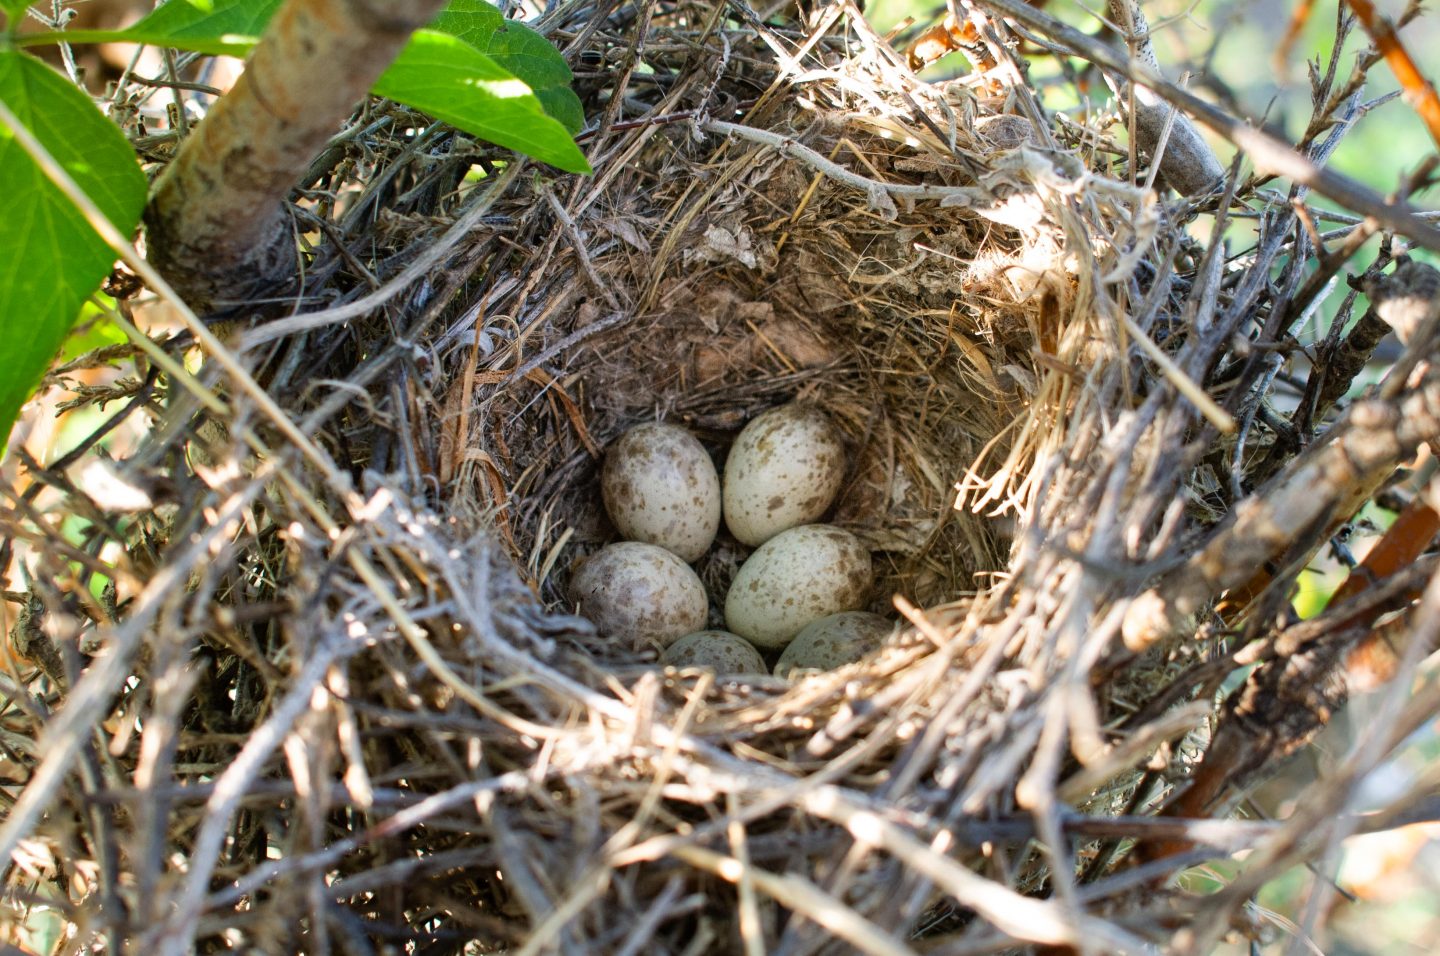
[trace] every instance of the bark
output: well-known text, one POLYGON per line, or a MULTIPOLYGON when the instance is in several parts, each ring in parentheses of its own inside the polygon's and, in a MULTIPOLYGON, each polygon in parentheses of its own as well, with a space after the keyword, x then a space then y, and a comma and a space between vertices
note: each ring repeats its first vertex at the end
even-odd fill
POLYGON ((233 90, 217 102, 160 178, 146 214, 148 258, 195 310, 205 312, 226 300, 242 300, 293 275, 296 265, 295 245, 284 208, 285 199, 318 152, 403 47, 414 30, 427 24, 445 4, 443 0, 290 0, 279 9, 233 90))

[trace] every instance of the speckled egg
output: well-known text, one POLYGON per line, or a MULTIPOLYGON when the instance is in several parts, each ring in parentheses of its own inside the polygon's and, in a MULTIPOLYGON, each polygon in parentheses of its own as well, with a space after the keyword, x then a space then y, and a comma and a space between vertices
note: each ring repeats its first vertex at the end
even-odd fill
POLYGON ((829 671, 860 660, 880 646, 893 629, 893 623, 877 614, 860 611, 850 611, 827 616, 805 626, 784 649, 774 669, 775 676, 783 677, 809 670, 829 671))
POLYGON ((585 561, 572 577, 570 595, 582 614, 595 624, 601 633, 638 649, 650 644, 666 647, 678 638, 703 628, 707 619, 707 594, 697 574, 674 554, 656 545, 637 542, 622 542, 605 547, 585 561))
POLYGON ((726 526, 739 541, 754 546, 762 544, 780 532, 818 520, 832 504, 845 476, 845 454, 839 433, 827 415, 814 407, 793 403, 761 414, 750 422, 737 437, 724 467, 723 510, 726 526))
POLYGON ((630 429, 609 448, 602 471, 602 495, 607 511, 623 538, 662 546, 688 563, 697 560, 711 544, 719 528, 721 513, 720 481, 712 460, 700 442, 684 428, 666 423, 649 423, 630 429))
POLYGON ((764 660, 754 646, 738 636, 724 630, 705 630, 683 636, 666 648, 659 658, 660 664, 680 668, 694 667, 710 669, 718 675, 737 674, 764 674, 766 670, 764 660))
POLYGON ((783 531, 762 545, 741 567, 727 595, 724 610, 727 628, 763 650, 783 647, 808 623, 838 612, 859 609, 866 603, 873 581, 870 554, 853 534, 829 525, 807 525, 783 531))

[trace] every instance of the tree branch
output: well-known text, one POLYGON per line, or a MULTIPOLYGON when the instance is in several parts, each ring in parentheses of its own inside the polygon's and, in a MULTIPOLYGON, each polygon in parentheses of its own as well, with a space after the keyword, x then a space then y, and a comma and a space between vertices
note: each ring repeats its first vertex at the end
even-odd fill
POLYGON ((285 199, 316 154, 417 29, 436 16, 445 0, 290 0, 277 11, 236 86, 213 107, 160 178, 146 215, 149 259, 196 311, 209 310, 219 300, 243 298, 250 291, 285 279, 295 270, 295 248, 284 212, 285 199))

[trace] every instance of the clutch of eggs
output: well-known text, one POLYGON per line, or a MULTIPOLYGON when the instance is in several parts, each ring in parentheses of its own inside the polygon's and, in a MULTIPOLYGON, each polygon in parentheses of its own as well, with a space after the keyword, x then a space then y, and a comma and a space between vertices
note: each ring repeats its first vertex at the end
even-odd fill
POLYGON ((723 484, 704 446, 684 427, 663 423, 641 424, 622 435, 609 449, 601 474, 602 497, 614 525, 628 541, 606 547, 582 564, 571 581, 571 597, 604 634, 638 648, 649 645, 665 649, 660 662, 676 666, 705 666, 722 673, 763 672, 759 650, 782 649, 809 625, 826 618, 830 625, 812 634, 782 664, 782 670, 829 667, 863 656, 890 625, 878 616, 858 614, 874 583, 869 553, 852 533, 815 522, 831 508, 846 473, 843 442, 827 415, 813 407, 793 402, 759 415, 740 432, 726 460, 723 484), (689 564, 702 556, 715 539, 722 517, 733 536, 758 548, 739 570, 724 603, 727 631, 704 631, 708 608, 703 587, 689 564))

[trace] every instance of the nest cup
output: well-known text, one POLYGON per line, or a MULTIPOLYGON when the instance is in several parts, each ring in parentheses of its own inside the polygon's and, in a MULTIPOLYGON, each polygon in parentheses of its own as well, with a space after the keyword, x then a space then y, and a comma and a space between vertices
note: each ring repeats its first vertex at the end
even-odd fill
MULTIPOLYGON (((441 394, 447 408, 471 407, 450 502, 454 513, 485 512, 523 578, 552 607, 564 606, 567 579, 577 560, 618 536, 604 514, 597 481, 605 448, 628 428, 656 419, 686 426, 708 447, 721 471, 730 444, 746 422, 771 407, 797 400, 822 409, 844 434, 849 471, 827 520, 855 533, 873 551, 877 576, 872 608, 894 617, 893 595, 927 609, 970 598, 1005 566, 1016 520, 1026 500, 1025 463, 1044 435, 1032 426, 1018 442, 1019 424, 1048 424, 1034 409, 1057 401, 1037 352, 1068 372, 1068 359, 1095 353, 1094 341, 1065 331, 1078 294, 1062 227, 1041 217, 1024 231, 996 224, 1018 207, 1043 205, 1025 186, 971 187, 973 169, 1025 164, 1027 120, 991 111, 963 82, 930 95, 952 120, 953 146, 905 125, 898 101, 827 101, 823 81, 806 96, 771 95, 745 114, 746 125, 767 135, 759 142, 686 120, 656 127, 625 162, 571 188, 560 216, 524 189, 506 199, 535 210, 516 217, 556 236, 537 259, 540 270, 493 277, 491 287, 524 279, 537 332, 502 346, 486 334, 481 377, 519 365, 523 371, 485 385, 454 374, 441 394), (936 198, 893 200, 866 187, 877 181, 936 186, 936 198), (832 165, 856 178, 848 183, 825 173, 832 165), (821 164, 787 155, 792 143, 821 164)), ((723 532, 697 566, 717 607, 747 550, 723 532)), ((835 50, 835 78, 875 84, 875 63, 835 50)), ((722 103, 755 85, 753 77, 723 75, 710 97, 722 103)), ((750 37, 761 75, 781 76, 750 37)), ((613 658, 603 640, 590 649, 613 658)))
MULTIPOLYGON (((454 312, 484 321, 440 335, 450 344, 437 397, 446 412, 442 464, 447 514, 495 543, 546 613, 527 654, 619 702, 624 723, 683 722, 693 734, 740 757, 728 769, 812 768, 855 747, 873 771, 900 754, 947 698, 963 700, 977 725, 1004 708, 999 689, 966 685, 974 663, 995 658, 1006 637, 961 631, 994 597, 1044 480, 1035 464, 1065 445, 1065 414, 1092 369, 1113 365, 1119 347, 1091 309, 1087 275, 1115 249, 1091 243, 1100 226, 1117 246, 1153 229, 1153 211, 1139 191, 1105 180, 1085 193, 1081 212, 1071 198, 1084 169, 1051 134, 1020 115, 1020 97, 973 76, 931 87, 837 26, 816 35, 810 79, 796 87, 772 47, 802 35, 785 29, 713 29, 657 13, 645 55, 677 82, 660 109, 655 88, 611 86, 615 73, 578 79, 590 112, 615 124, 590 146, 596 176, 572 181, 519 178, 493 199, 495 213, 508 219, 517 253, 472 286, 454 312), (897 620, 896 598, 921 610, 887 649, 859 664, 794 686, 773 678, 724 679, 655 670, 652 654, 610 640, 573 615, 566 588, 577 562, 618 537, 605 515, 598 482, 605 449, 630 426, 659 419, 688 427, 721 467, 739 429, 762 411, 797 399, 823 409, 845 437, 849 471, 828 520, 855 533, 872 553, 877 577, 870 608, 897 620), (626 124, 641 101, 673 119, 626 124), (857 715, 892 706, 892 721, 857 715)), ((693 798, 665 805, 677 833, 702 828, 723 798, 696 772, 663 768, 618 743, 614 759, 650 783, 673 771, 693 798)), ((701 910, 670 925, 672 940, 708 926, 717 952, 738 947, 735 889, 695 868, 683 881, 704 891, 701 910)), ((825 855, 798 850, 814 822, 781 813, 753 819, 770 866, 826 867, 825 855)), ((709 591, 715 627, 729 582, 749 551, 723 533, 696 566, 709 591)), ((527 823, 526 848, 551 864, 587 850, 539 834, 580 824, 559 805, 527 823)), ((640 806, 613 790, 620 780, 598 769, 575 792, 618 802, 585 825, 616 833, 640 806)), ((637 906, 663 890, 671 862, 625 873, 637 906)), ((1038 633, 1009 646, 1019 659, 1047 661, 1054 652, 1038 633)), ((609 918, 596 906, 580 921, 602 936, 609 918)), ((1014 766, 971 794, 1005 791, 1014 766)), ((1019 880, 1035 886, 1045 867, 1031 858, 1019 880)), ((503 731, 485 745, 508 754, 518 743, 503 731)), ((907 921, 944 906, 911 900, 907 921)), ((497 698, 532 714, 530 701, 497 698)))
MULTIPOLYGON (((1048 131, 1025 118, 1020 96, 973 76, 931 87, 896 65, 872 37, 861 43, 837 28, 817 34, 808 82, 794 87, 772 44, 801 36, 785 29, 706 30, 657 13, 646 52, 678 78, 657 123, 623 120, 658 92, 582 76, 577 86, 614 125, 592 146, 596 176, 568 183, 518 180, 494 202, 525 252, 470 290, 468 304, 486 314, 483 330, 461 329, 439 397, 445 409, 446 510, 500 546, 519 577, 546 608, 544 664, 617 698, 636 727, 676 721, 732 758, 724 773, 757 772, 752 800, 785 787, 766 767, 804 773, 847 751, 876 772, 914 743, 947 700, 965 706, 969 728, 986 724, 1003 739, 1005 690, 970 678, 975 663, 993 670, 1003 648, 1043 670, 1058 658, 1042 632, 976 634, 975 619, 1004 613, 1014 594, 1001 587, 1047 478, 1040 464, 1067 447, 1066 416, 1093 371, 1116 366, 1116 328, 1095 314, 1090 275, 1155 228, 1155 210, 1142 192, 1107 179, 1086 187, 1084 166, 1048 131), (765 410, 796 399, 823 409, 844 435, 849 471, 828 520, 855 533, 871 551, 878 576, 870 608, 902 622, 900 637, 861 664, 793 686, 779 680, 657 672, 651 654, 609 641, 571 613, 566 585, 579 560, 618 537, 605 515, 598 483, 605 448, 632 425, 658 420, 684 425, 703 441, 722 470, 727 449, 745 423, 765 410), (896 610, 913 604, 918 628, 896 610)), ((803 845, 835 839, 835 822, 780 812, 749 820, 767 867, 825 868, 840 858, 803 845)), ((615 760, 654 785, 671 772, 689 798, 665 805, 676 833, 701 832, 725 798, 695 763, 661 767, 618 744, 615 760)), ((669 926, 675 942, 704 927, 718 953, 739 947, 735 889, 692 856, 680 885, 698 887, 707 902, 669 926)), ((697 567, 712 599, 712 627, 746 549, 724 533, 697 567)), ((616 833, 640 807, 600 770, 576 791, 618 802, 588 825, 616 833)), ((674 859, 625 871, 637 915, 673 874, 674 859)), ((949 927, 947 903, 921 893, 894 910, 902 925, 949 927)), ((568 852, 538 833, 577 825, 568 808, 550 825, 535 817, 524 846, 555 864, 568 852)), ((1020 763, 959 788, 972 805, 1012 789, 1020 763)), ((954 795, 910 793, 923 779, 901 773, 892 800, 934 801, 942 816, 954 795)), ((1042 882, 1046 864, 1029 856, 1015 882, 1028 888, 1042 882)), ((613 932, 597 903, 581 920, 587 934, 613 932)), ((1038 622, 1057 610, 1056 598, 1029 593, 1038 622)), ((1128 799, 1137 771, 1099 800, 1128 799)), ((768 901, 763 916, 777 935, 787 919, 768 901)), ((979 757, 952 755, 960 784, 979 757)), ((800 920, 790 932, 827 935, 800 920)), ((1130 403, 1114 390, 1100 402, 1130 403)))

